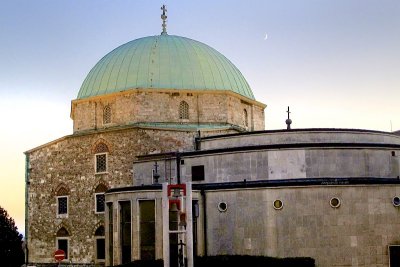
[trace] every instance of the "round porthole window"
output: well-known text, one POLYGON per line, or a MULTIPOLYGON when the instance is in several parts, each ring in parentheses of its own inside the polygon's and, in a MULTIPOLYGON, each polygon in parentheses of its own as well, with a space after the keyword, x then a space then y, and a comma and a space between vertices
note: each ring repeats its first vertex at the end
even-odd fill
POLYGON ((330 202, 330 206, 333 208, 338 208, 341 204, 340 199, 336 197, 335 197, 331 199, 330 202))
POLYGON ((395 196, 392 201, 392 202, 395 207, 399 207, 400 205, 400 198, 397 196, 395 196))
POLYGON ((279 210, 283 208, 283 202, 280 200, 278 199, 274 201, 273 204, 274 209, 279 210))
POLYGON ((226 212, 227 210, 227 203, 225 202, 220 202, 218 205, 218 210, 221 212, 226 212))

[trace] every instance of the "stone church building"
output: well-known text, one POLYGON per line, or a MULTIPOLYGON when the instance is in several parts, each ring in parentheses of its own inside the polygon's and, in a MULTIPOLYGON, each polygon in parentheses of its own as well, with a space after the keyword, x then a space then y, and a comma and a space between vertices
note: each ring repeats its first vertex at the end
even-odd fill
MULTIPOLYGON (((306 129, 265 131, 264 112, 266 105, 257 101, 241 72, 223 55, 206 44, 180 36, 168 35, 165 30, 159 35, 139 38, 118 47, 103 57, 88 74, 71 106, 74 133, 26 151, 26 217, 27 259, 29 264, 39 266, 55 263, 53 252, 60 248, 67 254, 64 262, 76 265, 116 265, 138 259, 166 259, 165 246, 163 242, 163 193, 161 184, 192 183, 193 255, 239 254, 284 257, 306 256, 315 258, 318 266, 394 266, 400 243, 400 136, 387 132, 341 129, 306 129)), ((176 266, 177 243, 171 242, 169 255, 171 266, 176 266)), ((181 217, 176 222, 182 228, 181 217)))

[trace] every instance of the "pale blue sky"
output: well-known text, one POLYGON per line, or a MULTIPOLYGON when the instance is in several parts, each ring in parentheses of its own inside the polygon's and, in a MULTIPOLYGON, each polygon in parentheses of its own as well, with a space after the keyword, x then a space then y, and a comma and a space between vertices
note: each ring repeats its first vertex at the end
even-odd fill
POLYGON ((290 104, 294 128, 317 127, 348 128, 358 128, 388 131, 400 129, 400 0, 356 0, 228 1, 183 1, 73 0, 3 0, 0 9, 0 110, 3 121, 1 125, 0 184, 0 205, 6 208, 21 228, 23 224, 24 190, 24 151, 72 132, 72 124, 69 116, 71 100, 75 98, 86 75, 100 58, 121 44, 140 37, 159 34, 161 30, 160 7, 164 2, 168 9, 168 33, 187 37, 206 43, 226 56, 240 69, 252 88, 257 100, 268 105, 266 111, 266 129, 285 128, 286 109, 290 104))

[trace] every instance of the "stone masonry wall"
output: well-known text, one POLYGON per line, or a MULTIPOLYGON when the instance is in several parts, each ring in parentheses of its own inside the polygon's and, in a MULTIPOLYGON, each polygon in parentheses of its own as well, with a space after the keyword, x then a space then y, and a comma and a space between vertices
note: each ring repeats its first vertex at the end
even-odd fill
POLYGON ((72 115, 74 122, 74 132, 104 128, 119 125, 128 125, 133 123, 142 122, 194 123, 216 123, 233 124, 244 128, 243 110, 247 109, 248 117, 249 130, 264 130, 264 109, 243 101, 237 97, 222 93, 197 93, 188 91, 174 92, 168 92, 152 90, 144 90, 140 91, 129 91, 124 93, 107 95, 100 97, 96 97, 86 100, 77 100, 72 102, 72 115), (179 104, 184 100, 189 106, 189 119, 179 119, 179 104), (103 124, 103 110, 106 105, 110 105, 112 112, 112 122, 107 124, 103 124))
POLYGON ((69 136, 29 152, 30 170, 28 205, 28 236, 29 262, 54 263, 53 254, 56 247, 56 232, 63 225, 69 232, 70 260, 74 263, 90 263, 95 261, 95 245, 94 232, 98 226, 104 224, 104 214, 95 214, 95 203, 94 190, 101 182, 110 188, 131 185, 132 181, 132 165, 138 154, 159 153, 181 149, 193 149, 193 137, 198 133, 194 132, 162 131, 157 130, 131 128, 117 131, 99 132, 94 134, 69 136), (104 174, 95 174, 93 149, 96 143, 101 140, 107 144, 110 151, 108 155, 108 172, 104 174), (64 185, 69 191, 69 210, 67 218, 57 218, 56 190, 59 185, 64 185))

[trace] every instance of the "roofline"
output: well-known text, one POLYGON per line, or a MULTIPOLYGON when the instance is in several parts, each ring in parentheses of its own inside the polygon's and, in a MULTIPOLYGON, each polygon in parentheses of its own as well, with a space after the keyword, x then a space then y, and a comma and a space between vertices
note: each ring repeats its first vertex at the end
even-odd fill
POLYGON ((22 152, 26 155, 27 155, 35 151, 50 145, 63 141, 73 136, 74 135, 68 135, 61 137, 54 140, 41 145, 33 148, 24 152, 22 152))
MULTIPOLYGON (((198 129, 186 128, 179 129, 175 128, 170 128, 158 126, 149 126, 143 125, 142 126, 140 122, 126 125, 118 125, 105 128, 99 128, 95 130, 93 129, 80 131, 69 135, 64 136, 54 140, 33 148, 22 153, 28 154, 47 146, 63 141, 67 139, 82 136, 92 135, 102 133, 117 131, 121 131, 133 129, 154 130, 170 131, 181 132, 198 132, 198 129)), ((202 132, 209 132, 223 130, 232 130, 239 131, 242 129, 231 124, 226 124, 226 126, 221 125, 221 128, 212 128, 206 129, 208 128, 201 129, 202 132)), ((211 123, 206 123, 209 124, 211 123)))
POLYGON ((232 137, 246 135, 268 134, 269 133, 287 133, 296 132, 294 133, 301 132, 346 132, 351 133, 349 132, 366 133, 372 133, 385 134, 393 136, 397 136, 394 133, 374 130, 361 129, 345 128, 299 128, 297 129, 284 129, 264 130, 254 131, 237 133, 233 134, 229 134, 217 135, 213 136, 201 137, 201 140, 219 139, 228 137, 232 137))
POLYGON ((182 157, 219 154, 225 153, 244 152, 264 150, 283 149, 315 148, 332 149, 346 149, 350 148, 357 149, 378 148, 395 149, 400 149, 400 144, 371 143, 341 143, 335 142, 333 143, 294 143, 286 144, 288 143, 281 144, 259 145, 244 146, 212 149, 181 152, 175 152, 165 153, 146 155, 141 155, 137 156, 138 162, 155 159, 155 158, 159 159, 160 158, 164 159, 168 157, 173 158, 177 156, 178 154, 182 157))
MULTIPOLYGON (((400 185, 400 180, 398 177, 394 178, 388 177, 384 178, 372 177, 343 177, 339 178, 331 177, 325 177, 321 178, 300 178, 292 179, 270 180, 249 181, 245 180, 240 182, 208 183, 196 184, 192 184, 192 190, 203 190, 205 191, 210 190, 233 189, 254 188, 265 188, 288 187, 315 186, 339 186, 362 185, 400 185)), ((113 188, 108 190, 106 194, 129 192, 149 190, 162 190, 162 184, 155 184, 153 185, 132 186, 113 188)))

